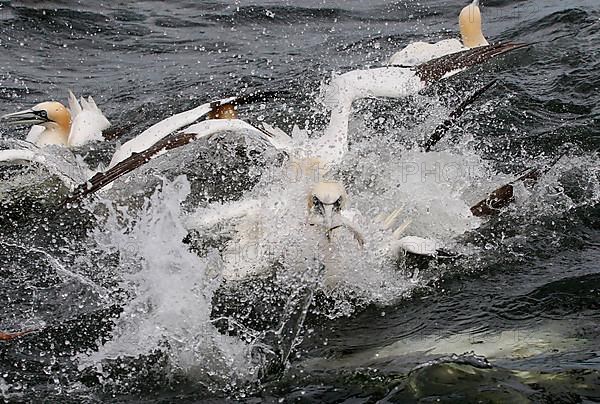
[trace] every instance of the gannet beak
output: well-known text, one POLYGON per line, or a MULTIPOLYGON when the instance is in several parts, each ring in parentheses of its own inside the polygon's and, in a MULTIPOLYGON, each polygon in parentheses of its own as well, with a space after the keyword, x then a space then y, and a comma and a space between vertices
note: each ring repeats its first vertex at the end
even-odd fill
POLYGON ((49 121, 46 110, 35 111, 31 109, 26 110, 17 112, 4 115, 0 117, 0 123, 3 123, 12 125, 39 124, 44 123, 49 121))
POLYGON ((336 214, 334 219, 334 214, 333 205, 324 205, 323 208, 324 209, 323 216, 323 226, 325 230, 328 240, 332 239, 331 238, 331 233, 336 229, 344 225, 339 219, 339 215, 336 214))
POLYGON ((331 205, 325 205, 324 207, 323 205, 324 211, 324 215, 323 213, 324 219, 324 226, 327 231, 329 231, 333 230, 333 206, 331 205))

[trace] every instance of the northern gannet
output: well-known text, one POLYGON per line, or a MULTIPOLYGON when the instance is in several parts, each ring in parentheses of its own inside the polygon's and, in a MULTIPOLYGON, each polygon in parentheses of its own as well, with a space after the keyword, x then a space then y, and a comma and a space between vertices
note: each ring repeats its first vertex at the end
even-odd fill
POLYGON ((209 139, 219 134, 232 132, 260 140, 265 143, 278 145, 278 137, 237 118, 236 105, 248 102, 253 97, 231 97, 214 102, 204 104, 192 110, 175 115, 158 123, 123 145, 115 152, 106 171, 95 174, 86 183, 79 186, 71 197, 67 199, 65 203, 76 201, 86 195, 97 191, 110 184, 115 180, 141 166, 151 160, 171 150, 201 139, 209 139), (173 128, 177 128, 196 121, 202 117, 206 117, 203 121, 193 124, 178 132, 172 134, 173 128))
POLYGON ((40 103, 30 109, 5 115, 0 118, 0 123, 15 125, 22 125, 33 124, 25 141, 14 140, 8 141, 10 149, 0 150, 0 163, 26 165, 42 165, 51 173, 59 178, 67 187, 71 189, 84 178, 89 178, 94 172, 83 163, 71 152, 69 148, 81 146, 89 142, 104 139, 102 135, 108 135, 109 122, 95 103, 92 97, 82 98, 78 101, 73 93, 69 90, 69 108, 58 102, 53 101, 40 103))
POLYGON ((439 57, 472 48, 489 45, 482 32, 482 24, 481 13, 479 7, 479 0, 473 0, 473 2, 462 9, 459 15, 459 26, 462 41, 454 38, 440 41, 435 43, 419 42, 412 43, 393 55, 389 60, 388 65, 410 66, 414 66, 439 57))
POLYGON ((91 96, 86 99, 82 97, 78 100, 70 90, 69 92, 69 108, 56 101, 43 102, 23 111, 7 114, 0 117, 0 123, 15 125, 22 125, 33 124, 27 136, 26 140, 40 147, 51 145, 57 145, 71 147, 76 147, 84 145, 90 142, 103 140, 103 131, 110 127, 110 123, 96 104, 91 96))
POLYGON ((325 163, 337 164, 348 149, 348 126, 354 100, 370 97, 400 98, 415 94, 431 84, 454 75, 468 68, 482 63, 502 54, 527 46, 523 44, 511 43, 500 43, 454 53, 426 62, 414 67, 407 67, 391 66, 371 69, 351 71, 334 77, 323 93, 324 102, 331 110, 330 122, 321 138, 315 140, 311 146, 311 156, 320 158, 325 163))
POLYGON ((348 125, 354 101, 367 97, 381 97, 400 98, 416 93, 428 85, 507 52, 524 47, 524 44, 507 43, 491 45, 450 55, 410 68, 393 66, 366 70, 356 70, 334 77, 325 93, 325 103, 331 110, 330 121, 322 136, 301 147, 294 145, 287 134, 280 130, 266 125, 261 129, 235 119, 235 105, 251 102, 258 96, 254 94, 244 97, 232 97, 201 105, 193 109, 172 116, 152 126, 131 140, 117 148, 106 171, 98 174, 76 193, 71 200, 96 191, 121 176, 143 164, 150 159, 167 151, 195 140, 226 132, 253 133, 256 138, 264 140, 272 144, 278 149, 290 153, 300 159, 318 159, 322 165, 338 164, 348 148, 348 125), (206 121, 184 128, 203 117, 209 117, 206 121))
POLYGON ((152 126, 117 149, 106 171, 97 174, 85 184, 81 185, 68 202, 73 201, 98 190, 164 152, 202 138, 209 138, 223 132, 239 132, 263 140, 289 155, 293 160, 312 161, 324 167, 338 164, 348 149, 348 126, 354 100, 369 97, 401 98, 418 92, 433 83, 458 73, 465 69, 485 62, 497 56, 526 46, 525 44, 509 43, 498 43, 445 56, 414 67, 400 67, 394 66, 364 70, 356 70, 334 77, 325 92, 325 103, 331 110, 330 120, 322 136, 302 144, 295 143, 291 137, 279 129, 264 124, 262 129, 235 118, 235 104, 252 101, 252 95, 248 99, 232 97, 203 105, 168 118, 152 126), (174 132, 206 115, 219 119, 209 119, 174 132))

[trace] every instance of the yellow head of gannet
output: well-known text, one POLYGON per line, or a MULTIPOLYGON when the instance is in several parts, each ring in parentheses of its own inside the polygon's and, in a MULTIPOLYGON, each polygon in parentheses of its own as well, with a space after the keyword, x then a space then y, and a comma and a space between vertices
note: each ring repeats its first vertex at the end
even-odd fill
POLYGON ((38 146, 41 146, 50 144, 67 145, 71 127, 71 115, 68 109, 59 102, 52 101, 39 103, 30 109, 5 115, 0 117, 0 121, 10 124, 18 125, 29 124, 38 125, 44 127, 44 129, 39 136, 38 146))
POLYGON ((341 182, 333 181, 323 181, 315 184, 311 189, 308 195, 308 204, 309 224, 322 226, 325 231, 326 239, 331 240, 332 232, 338 228, 343 227, 350 232, 357 242, 359 246, 363 246, 365 242, 363 234, 357 228, 354 223, 343 215, 343 210, 347 203, 348 197, 344 186, 341 182))
POLYGON ((237 119, 238 115, 235 105, 232 103, 225 103, 216 107, 207 114, 208 119, 237 119))
POLYGON ((479 0, 474 0, 472 3, 462 9, 459 18, 459 24, 463 45, 468 48, 472 48, 489 45, 482 32, 482 24, 481 13, 479 7, 479 0))

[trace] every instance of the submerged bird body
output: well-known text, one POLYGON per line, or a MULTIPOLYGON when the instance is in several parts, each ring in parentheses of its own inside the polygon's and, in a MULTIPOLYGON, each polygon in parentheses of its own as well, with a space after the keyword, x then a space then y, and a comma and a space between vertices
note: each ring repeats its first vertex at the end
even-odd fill
MULTIPOLYGON (((356 218, 362 218, 361 223, 370 223, 371 232, 381 231, 387 234, 385 243, 373 247, 388 256, 396 257, 407 252, 419 255, 436 256, 443 247, 441 241, 404 234, 412 220, 400 220, 400 209, 380 218, 361 217, 360 212, 346 210, 347 196, 344 185, 330 178, 331 169, 341 162, 348 149, 348 124, 354 100, 369 97, 383 97, 398 98, 417 93, 431 83, 453 75, 471 66, 510 50, 518 48, 522 45, 507 44, 492 46, 445 57, 414 68, 390 67, 366 70, 356 70, 334 77, 324 93, 324 101, 331 110, 330 120, 322 135, 306 144, 299 144, 276 128, 265 127, 265 132, 271 135, 279 134, 279 142, 272 145, 277 149, 283 150, 290 156, 287 169, 297 174, 293 185, 288 185, 283 192, 279 187, 258 199, 253 200, 250 208, 247 200, 229 203, 219 207, 218 211, 209 210, 210 222, 204 222, 202 218, 192 220, 191 229, 211 227, 215 223, 222 223, 232 220, 236 223, 232 232, 235 236, 228 244, 227 256, 237 259, 226 261, 233 265, 228 274, 235 278, 247 275, 266 263, 264 259, 242 260, 236 252, 245 251, 251 246, 253 250, 269 248, 277 244, 279 239, 290 240, 297 234, 304 234, 306 240, 313 240, 332 255, 335 250, 332 242, 342 234, 350 234, 359 246, 366 242, 362 231, 356 224, 356 218), (294 211, 294 220, 286 224, 276 238, 269 234, 276 227, 272 215, 285 214, 289 216, 294 211), (304 216, 295 216, 299 210, 294 201, 303 197, 308 199, 308 205, 304 216), (316 232, 321 238, 307 237, 316 232), (300 228, 304 230, 289 231, 288 228, 300 228)), ((201 218, 207 213, 203 208, 198 214, 201 218)), ((281 246, 283 252, 287 246, 281 246)))
POLYGON ((199 209, 188 216, 185 223, 188 230, 196 231, 209 238, 225 239, 222 255, 224 263, 223 276, 228 280, 238 280, 267 271, 275 264, 279 263, 293 270, 296 264, 302 265, 305 258, 316 259, 326 266, 327 273, 332 270, 333 257, 339 255, 341 249, 347 248, 353 252, 365 243, 362 233, 347 214, 345 208, 347 196, 341 182, 324 180, 314 184, 309 178, 299 179, 295 182, 289 182, 282 170, 281 177, 261 183, 255 190, 259 195, 250 195, 242 200, 210 205, 199 209), (285 256, 285 264, 281 259, 285 256))
POLYGON ((393 55, 388 62, 389 65, 408 66, 415 66, 440 57, 477 47, 489 45, 482 32, 482 26, 481 13, 479 7, 479 0, 474 0, 472 3, 462 9, 459 15, 459 25, 461 36, 461 40, 453 38, 439 41, 435 43, 419 42, 412 43, 393 55))

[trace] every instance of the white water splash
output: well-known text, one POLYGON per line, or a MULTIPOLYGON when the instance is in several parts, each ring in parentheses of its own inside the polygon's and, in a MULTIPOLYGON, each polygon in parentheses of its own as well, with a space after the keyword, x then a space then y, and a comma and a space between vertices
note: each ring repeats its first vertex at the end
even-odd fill
POLYGON ((600 168, 598 152, 576 155, 568 154, 564 156, 545 172, 540 181, 532 188, 527 188, 520 184, 515 188, 516 202, 512 207, 512 214, 530 222, 537 220, 542 217, 560 217, 579 208, 595 206, 600 200, 600 168))
MULTIPOLYGON (((322 238, 306 225, 306 189, 322 178, 293 178, 286 168, 276 167, 266 173, 254 188, 246 192, 242 201, 261 200, 259 212, 248 221, 219 224, 224 236, 224 272, 230 279, 239 279, 278 267, 278 281, 289 286, 306 284, 307 262, 326 262, 328 268, 319 288, 338 305, 332 316, 349 315, 362 303, 393 304, 422 284, 421 279, 407 276, 398 271, 393 258, 381 253, 391 235, 382 231, 374 220, 375 216, 402 207, 401 219, 411 220, 404 234, 441 240, 451 247, 457 238, 481 225, 482 220, 471 215, 470 207, 507 180, 506 175, 499 174, 477 153, 463 146, 449 151, 425 153, 400 145, 381 136, 355 143, 334 178, 345 180, 350 198, 350 209, 357 210, 367 241, 363 249, 357 248, 356 241, 344 233, 327 249, 322 249, 322 238)), ((134 217, 126 210, 112 211, 105 228, 94 235, 107 251, 117 249, 121 258, 120 269, 125 272, 124 288, 132 293, 133 299, 127 304, 110 341, 96 352, 80 358, 82 366, 93 366, 107 359, 144 355, 156 350, 166 351, 175 368, 191 375, 209 374, 221 379, 251 377, 257 369, 249 364, 251 346, 237 339, 220 334, 213 326, 210 318, 212 293, 220 285, 219 259, 212 253, 200 257, 188 251, 182 240, 186 235, 179 204, 189 193, 188 182, 180 179, 154 195, 134 217)), ((199 210, 185 220, 192 221, 222 210, 225 206, 216 204, 199 210)), ((201 238, 211 238, 213 229, 209 229, 201 238)), ((590 184, 595 193, 600 187, 590 184)))
POLYGON ((249 360, 250 346, 240 340, 220 334, 210 322, 211 301, 214 290, 220 285, 219 263, 210 256, 202 259, 190 252, 182 241, 187 233, 180 221, 180 203, 189 193, 189 184, 184 177, 179 177, 172 183, 165 185, 143 204, 142 209, 133 216, 125 208, 118 212, 112 208, 103 229, 97 229, 92 235, 98 243, 110 252, 117 248, 120 258, 119 268, 123 277, 122 287, 131 294, 131 300, 125 304, 124 310, 118 319, 110 340, 96 351, 79 356, 80 368, 94 367, 101 372, 103 362, 112 359, 143 356, 158 351, 165 352, 174 370, 192 378, 196 377, 233 384, 237 381, 252 378, 255 370, 249 360))

